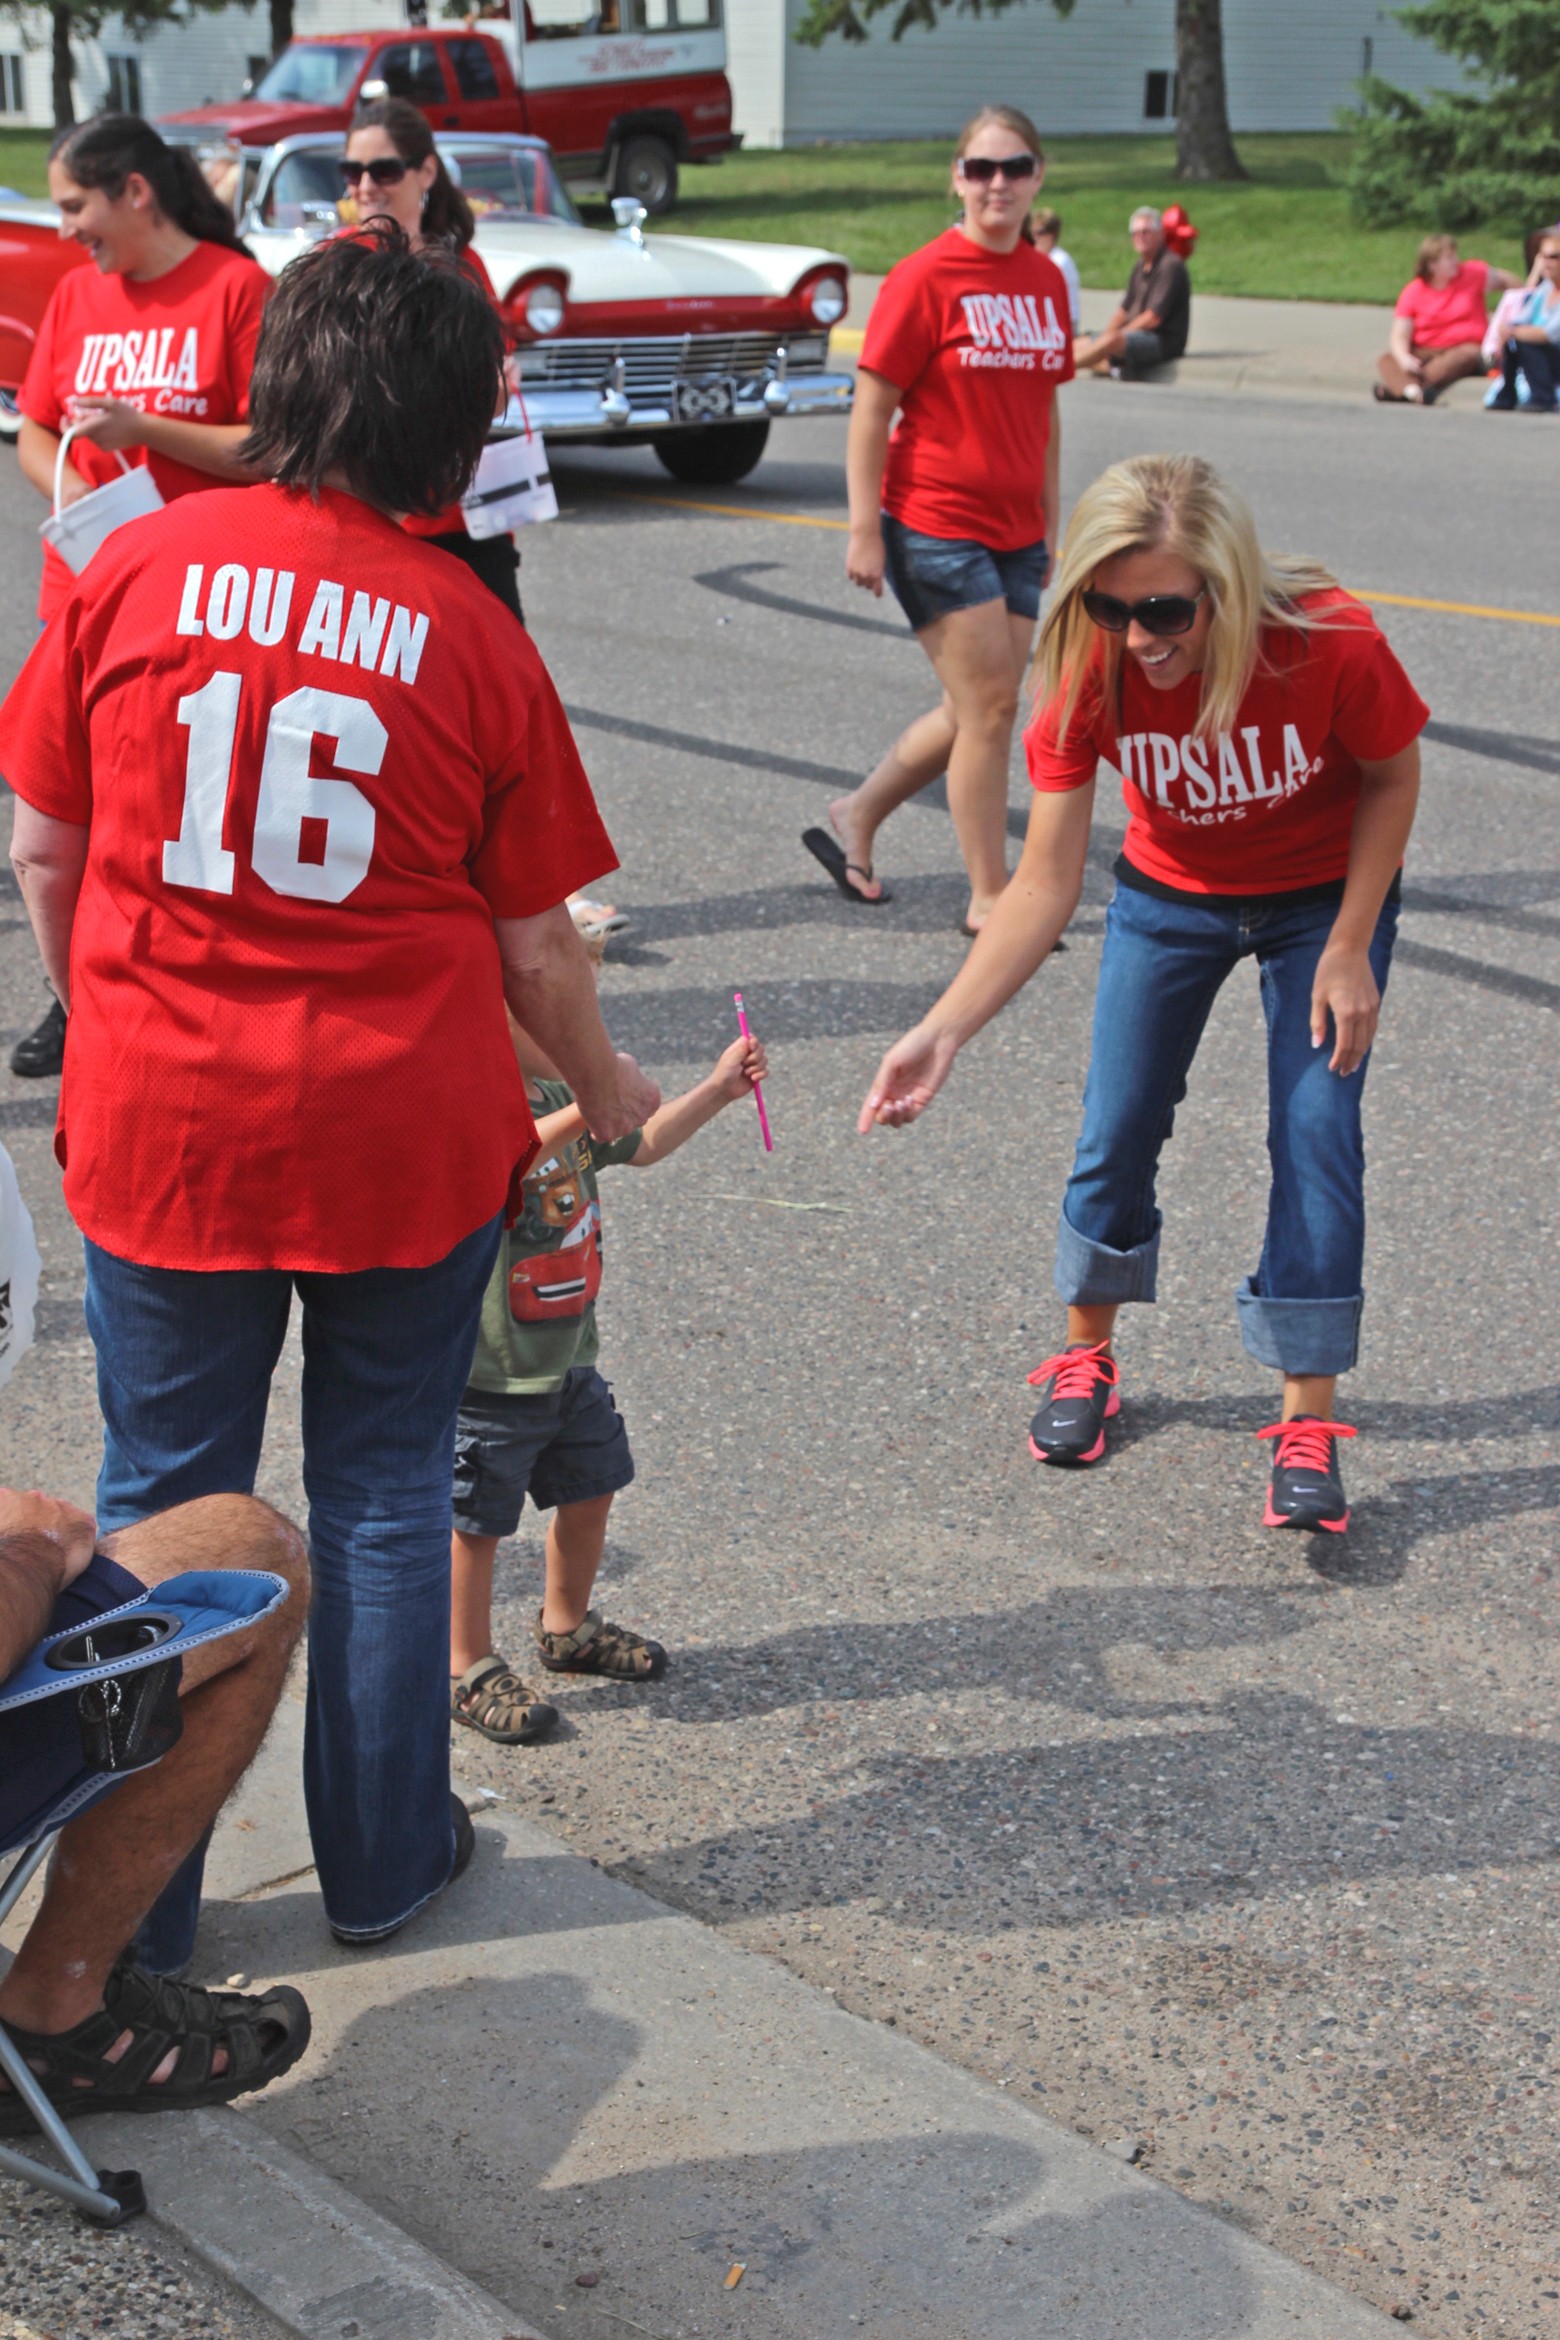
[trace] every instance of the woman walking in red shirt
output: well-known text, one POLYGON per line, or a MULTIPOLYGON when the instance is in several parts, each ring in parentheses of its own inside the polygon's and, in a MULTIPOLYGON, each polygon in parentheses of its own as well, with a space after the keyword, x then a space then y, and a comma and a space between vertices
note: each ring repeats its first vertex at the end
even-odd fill
POLYGON ((985 107, 961 133, 952 170, 963 219, 889 273, 874 305, 863 346, 847 450, 850 527, 846 564, 850 581, 880 597, 886 575, 942 686, 942 705, 910 726, 860 788, 830 804, 830 830, 810 829, 803 839, 852 904, 879 904, 891 898, 872 871, 875 833, 889 814, 946 770, 950 810, 971 886, 964 931, 978 931, 1004 885, 1008 762, 1013 722, 1058 522, 1060 433, 1054 390, 1073 375, 1069 295, 1060 271, 1026 239, 1028 212, 1043 180, 1044 158, 1035 125, 1016 108, 985 107))
POLYGON ((1216 994, 1241 958, 1256 958, 1267 1025, 1270 1192, 1261 1261, 1236 1292, 1241 1336, 1249 1354, 1284 1377, 1265 1524, 1342 1531, 1348 1519, 1335 1442, 1355 1433, 1333 1419, 1336 1377, 1356 1363, 1364 1246, 1362 1088, 1395 938, 1400 868, 1418 797, 1420 732, 1429 714, 1368 614, 1314 564, 1263 555, 1247 508, 1200 458, 1138 457, 1103 474, 1076 505, 1042 642, 1043 695, 1026 743, 1035 796, 1021 865, 962 971, 935 1007, 882 1061, 859 1127, 913 1121, 942 1087, 959 1049, 1027 982, 1055 946, 1079 900, 1099 764, 1121 771, 1129 822, 1106 927, 1080 1141, 1062 1210, 1054 1281, 1067 1309, 1067 1344, 1029 1377, 1042 1389, 1030 1450, 1048 1464, 1095 1463, 1121 1398, 1112 1338, 1120 1305, 1154 1300, 1161 1229, 1156 1169, 1216 994))

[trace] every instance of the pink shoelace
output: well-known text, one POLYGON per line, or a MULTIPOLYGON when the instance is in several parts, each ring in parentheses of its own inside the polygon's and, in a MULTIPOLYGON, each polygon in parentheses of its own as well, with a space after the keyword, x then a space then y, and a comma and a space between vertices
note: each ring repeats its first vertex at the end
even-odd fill
POLYGON ((1112 1388, 1119 1380, 1119 1369, 1107 1342, 1089 1347, 1075 1347, 1056 1354, 1043 1362, 1027 1375, 1028 1385, 1035 1386, 1055 1375, 1052 1400, 1089 1398, 1093 1394, 1096 1382, 1102 1378, 1112 1388))
POLYGON ((1312 1469, 1325 1474, 1331 1469, 1332 1459, 1330 1441, 1335 1438, 1354 1438, 1359 1433, 1352 1427, 1337 1421, 1304 1417, 1271 1424, 1255 1433, 1261 1439, 1275 1438, 1278 1442, 1274 1457, 1274 1467, 1312 1469))

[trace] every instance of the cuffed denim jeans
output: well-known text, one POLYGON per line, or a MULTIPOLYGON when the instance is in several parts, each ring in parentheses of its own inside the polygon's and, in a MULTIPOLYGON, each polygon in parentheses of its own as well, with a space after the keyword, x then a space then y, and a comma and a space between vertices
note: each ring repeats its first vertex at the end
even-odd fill
MULTIPOLYGON (((304 1796, 327 1919, 343 1933, 373 1934, 410 1916, 448 1881, 455 1851, 450 1809, 448 1654, 451 1499, 456 1415, 473 1357, 482 1297, 495 1259, 501 1222, 495 1218, 431 1267, 350 1273, 198 1272, 136 1266, 87 1242, 86 1314, 95 1347, 105 1436, 97 1515, 106 1531, 208 1493, 253 1491, 272 1380, 296 1287, 303 1309, 302 1431, 313 1579, 304 1765, 304 1796)), ((159 1971, 174 1972, 191 1957, 203 1861, 197 1851, 168 1886, 138 1939, 138 1954, 159 1971)))
MULTIPOLYGON (((1346 1078, 1328 1070, 1333 1039, 1313 1050, 1310 1033, 1311 992, 1318 960, 1337 916, 1337 894, 1260 898, 1162 898, 1119 883, 1108 913, 1080 1138, 1063 1206, 1054 1281, 1063 1300, 1075 1306, 1154 1301, 1161 1228, 1155 1193, 1159 1160, 1218 990, 1242 957, 1256 957, 1267 1029, 1269 1192, 1266 1234, 1258 1267, 1236 1294, 1242 1344, 1257 1361, 1288 1375, 1332 1375, 1355 1365, 1363 1304, 1364 1168, 1361 1105, 1368 1060, 1346 1078)), ((1379 918, 1369 954, 1376 983, 1384 995, 1399 914, 1395 888, 1379 918)))

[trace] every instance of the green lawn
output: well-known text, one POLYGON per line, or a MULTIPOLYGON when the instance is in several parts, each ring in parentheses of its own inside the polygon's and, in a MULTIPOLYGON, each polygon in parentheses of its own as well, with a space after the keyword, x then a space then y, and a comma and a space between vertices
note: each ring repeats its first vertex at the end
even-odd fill
MULTIPOLYGON (((1421 219, 1387 232, 1355 226, 1341 176, 1349 142, 1340 134, 1243 136, 1238 142, 1251 182, 1203 188, 1180 187, 1173 178, 1173 140, 1146 136, 1060 139, 1051 144, 1044 198, 1063 215, 1064 238, 1087 286, 1122 286, 1132 259, 1126 220, 1136 204, 1181 201, 1201 233, 1193 264, 1196 288, 1218 294, 1391 303, 1409 276, 1420 235, 1439 225, 1429 199, 1421 219)), ((691 233, 804 242, 839 249, 862 271, 881 272, 948 224, 954 209, 947 197, 947 141, 826 146, 737 154, 712 167, 684 171, 679 206, 665 225, 691 233)), ((1483 233, 1468 240, 1469 251, 1515 269, 1522 263, 1517 238, 1483 233)))
POLYGON ((0 183, 28 196, 47 194, 46 155, 54 133, 42 130, 4 129, 0 131, 0 183))

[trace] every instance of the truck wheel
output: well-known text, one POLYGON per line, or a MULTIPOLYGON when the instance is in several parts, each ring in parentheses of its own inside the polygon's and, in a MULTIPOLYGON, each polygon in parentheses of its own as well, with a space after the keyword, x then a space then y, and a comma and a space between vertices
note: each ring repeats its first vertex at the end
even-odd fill
POLYGON ((678 191, 678 167, 673 152, 663 140, 652 136, 630 136, 617 150, 611 189, 612 197, 630 197, 642 204, 649 215, 658 216, 671 209, 678 191))
POLYGON ((731 484, 747 476, 756 466, 764 453, 770 426, 767 420, 692 428, 657 436, 651 441, 662 465, 675 479, 692 484, 731 484))
POLYGON ((16 391, 0 389, 0 444, 13 444, 19 436, 22 417, 16 391))

